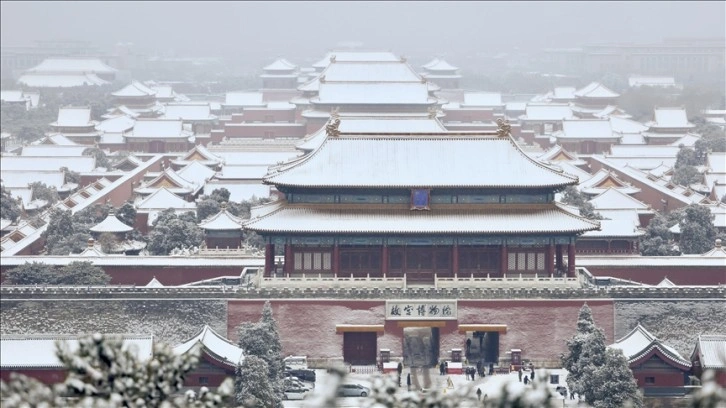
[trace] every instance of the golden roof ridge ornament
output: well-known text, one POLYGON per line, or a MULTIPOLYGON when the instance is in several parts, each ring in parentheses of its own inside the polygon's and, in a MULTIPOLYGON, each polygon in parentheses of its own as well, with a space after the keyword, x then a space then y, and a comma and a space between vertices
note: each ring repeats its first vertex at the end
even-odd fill
POLYGON ((497 121, 498 128, 496 132, 497 132, 498 137, 506 137, 511 135, 511 126, 508 120, 507 120, 500 118, 497 121))

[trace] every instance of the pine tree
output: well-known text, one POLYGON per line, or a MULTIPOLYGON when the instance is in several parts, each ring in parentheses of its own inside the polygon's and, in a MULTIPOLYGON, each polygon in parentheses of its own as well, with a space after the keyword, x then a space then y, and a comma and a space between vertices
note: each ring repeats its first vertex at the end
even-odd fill
POLYGON ((685 216, 681 226, 680 249, 685 254, 701 254, 713 248, 717 232, 713 222, 714 216, 708 208, 697 204, 691 204, 685 208, 685 216))
POLYGON ((573 392, 580 394, 584 394, 587 377, 591 374, 594 367, 601 365, 604 357, 605 345, 604 333, 596 327, 592 315, 592 311, 586 303, 580 308, 577 324, 577 332, 572 338, 567 341, 568 351, 561 356, 562 365, 568 372, 567 382, 569 389, 573 392))
POLYGON ((280 393, 276 391, 268 379, 269 375, 268 365, 265 360, 257 356, 251 355, 247 355, 242 364, 238 366, 236 371, 235 390, 237 403, 241 404, 245 407, 253 408, 264 408, 278 406, 282 403, 280 393))
POLYGON ((591 374, 588 382, 588 386, 584 394, 585 400, 595 408, 617 408, 629 406, 635 408, 639 408, 643 406, 643 402, 635 379, 632 372, 628 367, 628 363, 623 353, 620 349, 609 349, 605 352, 603 365, 595 369, 591 374))

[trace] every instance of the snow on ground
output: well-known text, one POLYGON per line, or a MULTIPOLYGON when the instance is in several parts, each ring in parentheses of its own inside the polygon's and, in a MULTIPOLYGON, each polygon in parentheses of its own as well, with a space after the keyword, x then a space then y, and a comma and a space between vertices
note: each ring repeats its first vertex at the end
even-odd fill
MULTIPOLYGON (((432 387, 424 392, 431 392, 435 390, 439 393, 475 394, 478 387, 482 390, 482 395, 496 396, 504 384, 508 384, 508 390, 512 395, 532 389, 531 385, 526 385, 518 380, 517 372, 506 374, 497 374, 472 381, 466 379, 465 375, 452 375, 440 376, 437 369, 429 369, 432 387), (448 386, 448 379, 452 380, 453 389, 448 386)), ((353 408, 364 407, 369 402, 371 398, 352 397, 336 398, 336 408, 353 408)), ((347 375, 343 382, 363 385, 370 388, 378 374, 370 375, 352 373, 347 375)), ((535 376, 545 376, 549 378, 550 374, 559 375, 559 385, 564 385, 567 373, 565 369, 535 369, 535 376)), ((287 408, 297 407, 302 408, 320 408, 310 404, 313 398, 309 394, 304 400, 284 401, 283 405, 287 408)), ((316 382, 314 392, 318 392, 329 383, 328 373, 324 370, 317 369, 316 374, 316 382)), ((554 393, 563 406, 587 406, 583 403, 579 404, 577 400, 566 399, 558 394, 554 393)), ((405 379, 412 369, 405 368, 402 375, 401 387, 398 394, 402 395, 408 392, 405 379)), ((420 369, 413 368, 413 372, 423 377, 420 369)), ((411 393, 422 393, 413 386, 411 393)), ((553 391, 558 384, 549 385, 553 391)), ((411 383, 415 382, 413 374, 411 383)), ((387 374, 395 378, 395 374, 387 374)))

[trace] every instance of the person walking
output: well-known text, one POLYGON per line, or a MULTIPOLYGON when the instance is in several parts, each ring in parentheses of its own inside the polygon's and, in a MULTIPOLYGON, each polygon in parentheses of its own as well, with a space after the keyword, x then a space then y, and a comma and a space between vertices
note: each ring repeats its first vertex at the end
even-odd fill
POLYGON ((530 380, 532 380, 533 381, 535 377, 535 373, 533 365, 531 368, 530 380))
POLYGON ((481 399, 482 392, 480 388, 477 388, 476 395, 477 393, 478 400, 482 400, 481 399))
POLYGON ((521 367, 520 367, 518 371, 518 376, 519 382, 522 382, 522 377, 523 375, 521 367))
POLYGON ((470 355, 471 343, 472 343, 470 338, 467 338, 466 343, 466 355, 468 356, 470 355))
POLYGON ((529 380, 527 376, 525 376, 524 379, 524 383, 526 386, 529 382, 529 380))
POLYGON ((407 388, 409 392, 411 389, 411 376, 410 371, 407 376, 407 388))

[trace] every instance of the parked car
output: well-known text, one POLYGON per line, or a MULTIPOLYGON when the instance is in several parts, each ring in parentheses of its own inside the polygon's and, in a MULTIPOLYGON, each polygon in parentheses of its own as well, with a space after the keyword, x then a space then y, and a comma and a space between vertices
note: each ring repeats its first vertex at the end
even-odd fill
POLYGON ((283 361, 285 366, 288 366, 294 369, 306 369, 308 368, 306 356, 289 356, 283 359, 283 361))
POLYGON ((370 393, 370 389, 359 384, 342 384, 338 389, 338 396, 345 397, 367 397, 370 393))
POLYGON ((285 387, 283 397, 286 400, 303 400, 308 394, 310 390, 298 387, 285 387))
POLYGON ((290 377, 286 376, 284 379, 284 387, 287 388, 301 388, 309 391, 313 388, 309 386, 301 381, 296 377, 290 377))
POLYGON ((287 369, 285 372, 285 376, 291 376, 296 377, 303 381, 316 382, 316 374, 314 370, 306 369, 287 369))

